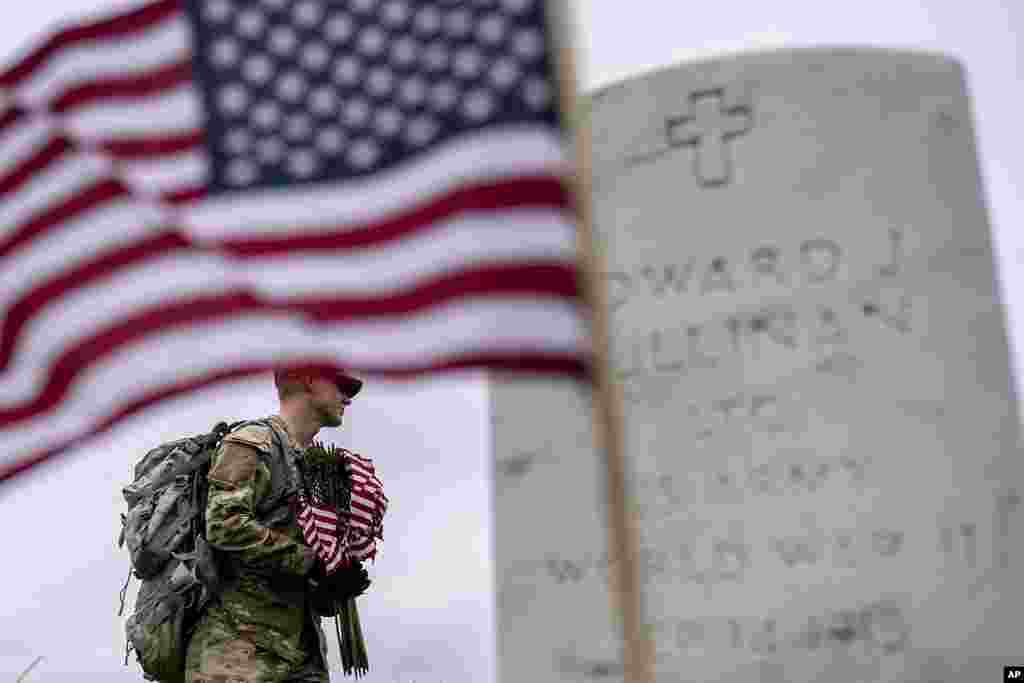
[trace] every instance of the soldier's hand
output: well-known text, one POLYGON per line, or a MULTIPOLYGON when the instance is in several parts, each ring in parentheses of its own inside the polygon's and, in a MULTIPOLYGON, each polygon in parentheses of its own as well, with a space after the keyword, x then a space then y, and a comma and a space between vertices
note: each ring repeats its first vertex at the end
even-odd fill
POLYGON ((358 596, 365 592, 372 583, 364 567, 359 562, 352 566, 339 569, 329 575, 325 575, 322 563, 318 562, 308 576, 309 586, 314 603, 320 606, 317 612, 332 614, 333 605, 358 596))
POLYGON ((309 576, 312 570, 319 564, 317 561, 317 556, 314 550, 308 547, 304 546, 303 549, 304 556, 302 566, 302 576, 309 576))
POLYGON ((352 585, 352 593, 350 597, 355 597, 364 593, 370 586, 372 582, 361 563, 356 566, 357 572, 354 577, 352 585))
POLYGON ((365 569, 360 562, 355 562, 353 565, 340 569, 329 577, 337 588, 337 592, 345 599, 353 598, 359 596, 367 590, 371 582, 365 569))
POLYGON ((315 586, 323 582, 325 579, 322 562, 317 561, 306 575, 311 585, 315 586))

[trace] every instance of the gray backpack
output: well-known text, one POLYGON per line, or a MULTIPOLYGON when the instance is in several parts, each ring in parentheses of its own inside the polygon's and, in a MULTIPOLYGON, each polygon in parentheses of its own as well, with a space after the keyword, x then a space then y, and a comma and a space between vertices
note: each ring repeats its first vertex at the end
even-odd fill
POLYGON ((132 567, 120 594, 121 606, 118 615, 123 613, 125 596, 132 574, 142 580, 132 616, 127 620, 125 666, 133 648, 146 679, 172 683, 183 681, 188 635, 206 603, 220 591, 216 556, 205 540, 206 477, 210 460, 226 434, 251 421, 241 421, 230 424, 219 422, 211 432, 166 443, 150 450, 135 468, 133 482, 122 490, 129 510, 121 516, 122 528, 117 546, 128 545, 132 567))

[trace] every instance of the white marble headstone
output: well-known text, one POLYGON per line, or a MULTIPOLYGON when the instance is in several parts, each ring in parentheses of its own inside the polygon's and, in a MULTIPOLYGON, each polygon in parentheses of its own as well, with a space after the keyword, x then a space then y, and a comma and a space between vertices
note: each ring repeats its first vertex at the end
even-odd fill
MULTIPOLYGON (((938 683, 1000 680, 1003 664, 1023 664, 1024 484, 1015 398, 963 70, 942 56, 867 49, 810 49, 752 54, 670 68, 606 88, 592 95, 596 233, 605 248, 617 373, 626 397, 626 447, 633 504, 639 517, 645 612, 656 642, 658 681, 800 682, 927 681, 938 683)), ((592 443, 588 400, 568 383, 496 380, 493 385, 500 680, 622 680, 621 659, 609 612, 603 478, 592 443)))

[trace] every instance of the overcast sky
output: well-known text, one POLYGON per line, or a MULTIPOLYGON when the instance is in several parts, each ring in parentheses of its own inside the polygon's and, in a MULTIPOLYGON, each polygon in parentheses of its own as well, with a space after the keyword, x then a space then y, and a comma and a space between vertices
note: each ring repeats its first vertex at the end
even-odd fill
MULTIPOLYGON (((491 480, 485 381, 479 373, 465 373, 436 380, 397 384, 370 383, 347 414, 345 426, 321 435, 373 458, 391 501, 378 562, 368 568, 375 584, 360 605, 372 668, 367 683, 494 681, 493 577, 490 546, 491 480)), ((576 2, 582 84, 590 88, 690 59, 749 49, 819 45, 869 45, 942 51, 960 58, 967 68, 1003 287, 1015 350, 1024 339, 1024 232, 1017 227, 1022 207, 1014 183, 1024 183, 1024 137, 1020 133, 1022 49, 1015 33, 1024 28, 1024 8, 1019 1, 881 0, 834 3, 787 0, 702 3, 637 0, 633 2, 576 2)), ((0 489, 0 519, 4 520, 5 565, 0 622, 0 677, 10 681, 39 655, 46 657, 26 679, 32 681, 84 680, 141 680, 135 663, 123 668, 123 620, 116 615, 118 592, 128 570, 127 552, 117 549, 118 515, 125 507, 120 493, 134 461, 159 442, 208 429, 218 420, 268 415, 277 409, 272 384, 268 376, 212 389, 165 405, 131 421, 66 460, 0 489)), ((49 0, 11 3, 0 26, 5 58, 58 18, 70 18, 114 4, 100 0, 49 0)), ((333 644, 331 668, 340 668, 333 644)))

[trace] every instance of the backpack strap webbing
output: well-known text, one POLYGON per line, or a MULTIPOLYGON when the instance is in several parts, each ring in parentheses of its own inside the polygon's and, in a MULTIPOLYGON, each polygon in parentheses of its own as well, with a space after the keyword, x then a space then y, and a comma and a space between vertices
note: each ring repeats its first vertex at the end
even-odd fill
POLYGON ((210 433, 194 437, 201 444, 201 450, 199 454, 165 473, 151 482, 146 488, 139 492, 140 496, 147 494, 151 490, 155 490, 169 483, 178 476, 190 474, 209 462, 213 454, 213 448, 225 435, 245 421, 240 421, 229 425, 224 422, 218 423, 210 433))

